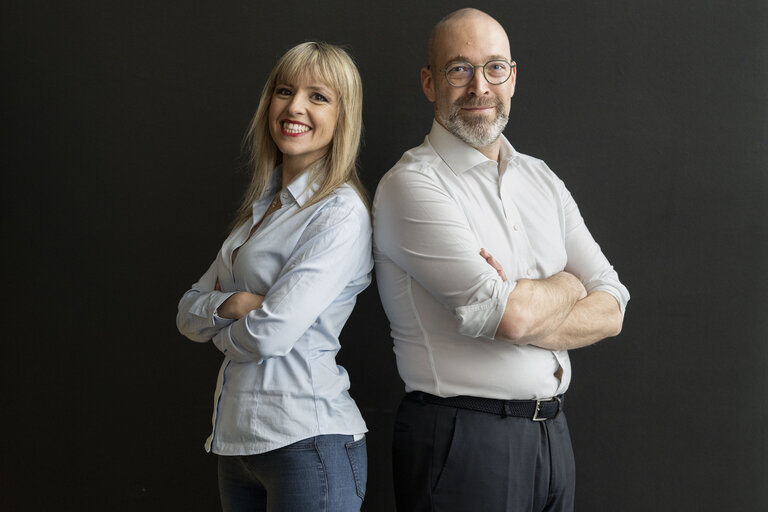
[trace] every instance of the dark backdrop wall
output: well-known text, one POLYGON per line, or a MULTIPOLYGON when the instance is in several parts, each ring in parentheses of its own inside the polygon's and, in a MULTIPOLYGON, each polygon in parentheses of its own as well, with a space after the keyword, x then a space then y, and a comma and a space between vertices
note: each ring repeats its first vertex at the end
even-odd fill
MULTIPOLYGON (((318 39, 347 45, 357 58, 365 85, 365 142, 360 165, 369 191, 405 150, 420 143, 430 126, 431 110, 418 85, 427 35, 434 22, 464 2, 187 2, 3 2, 0 30, 3 68, 2 237, 4 296, 0 457, 1 510, 216 510, 215 456, 204 453, 202 443, 209 432, 213 389, 221 356, 213 346, 190 343, 175 330, 176 302, 214 258, 247 180, 239 145, 267 75, 279 54, 300 41, 318 39)), ((679 0, 532 2, 475 1, 507 27, 520 72, 507 135, 518 150, 545 159, 570 187, 591 230, 633 294, 621 336, 572 354, 575 372, 567 406, 578 464, 578 511, 766 510, 768 500, 766 299, 768 246, 768 3, 762 1, 694 2, 679 0)), ((370 479, 365 511, 393 511, 389 449, 393 412, 403 391, 393 361, 387 322, 371 286, 343 333, 341 360, 351 373, 353 393, 369 425, 370 479)))

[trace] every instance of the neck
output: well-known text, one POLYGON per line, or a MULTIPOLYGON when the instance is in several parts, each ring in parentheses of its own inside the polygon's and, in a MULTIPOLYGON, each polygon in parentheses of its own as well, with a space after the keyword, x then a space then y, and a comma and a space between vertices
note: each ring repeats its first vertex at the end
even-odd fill
POLYGON ((282 163, 282 188, 284 188, 292 182, 297 177, 312 166, 317 160, 310 162, 300 159, 298 160, 284 157, 282 163))
POLYGON ((282 173, 282 177, 281 190, 287 187, 301 172, 286 166, 283 162, 282 173))
MULTIPOLYGON (((498 162, 500 150, 501 140, 501 134, 494 142, 493 142, 487 146, 480 147, 472 146, 475 149, 480 152, 490 160, 498 162)), ((434 120, 449 132, 453 133, 442 121, 436 114, 434 120)))
POLYGON ((490 160, 495 161, 498 163, 500 151, 500 140, 498 139, 493 143, 484 147, 476 147, 474 148, 480 152, 490 160))

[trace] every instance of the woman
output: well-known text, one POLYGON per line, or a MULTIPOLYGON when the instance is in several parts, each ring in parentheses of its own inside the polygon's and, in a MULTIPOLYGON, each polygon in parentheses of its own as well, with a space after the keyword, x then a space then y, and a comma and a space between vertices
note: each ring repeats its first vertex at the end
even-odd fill
POLYGON ((362 130, 362 86, 354 61, 340 48, 324 43, 303 43, 286 52, 269 77, 247 135, 252 157, 253 178, 234 222, 234 227, 207 273, 180 299, 177 322, 180 333, 197 342, 212 340, 224 356, 215 395, 212 433, 205 448, 219 455, 219 485, 223 510, 358 511, 364 497, 367 474, 365 423, 348 392, 349 380, 346 371, 334 361, 339 348, 338 335, 352 310, 357 296, 371 281, 371 230, 366 195, 355 168, 362 130))

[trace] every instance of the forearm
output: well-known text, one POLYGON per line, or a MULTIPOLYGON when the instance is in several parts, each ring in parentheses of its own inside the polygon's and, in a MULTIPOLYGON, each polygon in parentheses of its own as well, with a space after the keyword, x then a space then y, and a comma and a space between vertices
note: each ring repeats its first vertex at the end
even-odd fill
POLYGON ((553 332, 546 336, 532 341, 530 344, 543 348, 553 350, 565 350, 574 349, 590 345, 608 337, 617 336, 621 330, 623 319, 619 306, 615 298, 610 294, 598 291, 591 294, 577 302, 565 319, 553 332))
POLYGON ((502 338, 521 344, 527 344, 552 334, 568 317, 576 303, 587 294, 584 287, 576 277, 566 272, 561 272, 547 279, 537 280, 519 280, 507 300, 507 304, 496 334, 496 338, 502 338))
POLYGON ((264 296, 247 292, 237 292, 231 296, 217 308, 218 317, 237 320, 247 315, 250 311, 258 309, 261 307, 264 300, 264 296))
POLYGON ((227 300, 229 293, 217 291, 202 291, 195 287, 186 293, 182 298, 179 303, 176 321, 178 330, 186 337, 197 342, 207 342, 212 338, 223 328, 232 322, 222 318, 217 319, 214 312, 219 304, 227 300))

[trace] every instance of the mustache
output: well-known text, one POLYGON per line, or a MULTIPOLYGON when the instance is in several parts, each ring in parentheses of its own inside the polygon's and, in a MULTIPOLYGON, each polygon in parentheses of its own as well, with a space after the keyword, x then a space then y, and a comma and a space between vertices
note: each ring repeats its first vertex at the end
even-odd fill
POLYGON ((470 97, 459 98, 454 102, 453 106, 460 108, 494 107, 500 110, 503 109, 503 102, 498 98, 470 97))

